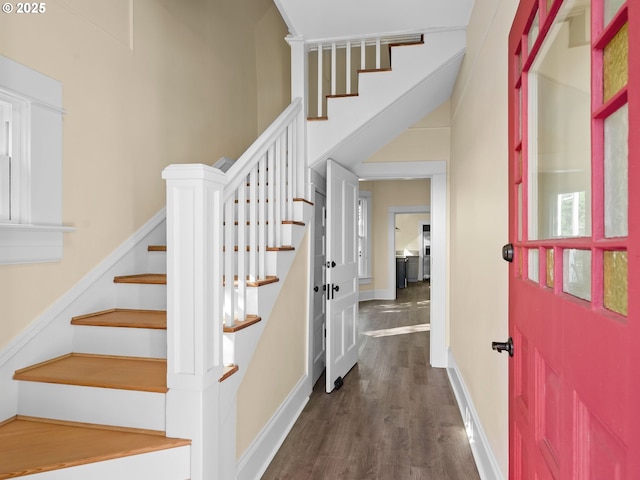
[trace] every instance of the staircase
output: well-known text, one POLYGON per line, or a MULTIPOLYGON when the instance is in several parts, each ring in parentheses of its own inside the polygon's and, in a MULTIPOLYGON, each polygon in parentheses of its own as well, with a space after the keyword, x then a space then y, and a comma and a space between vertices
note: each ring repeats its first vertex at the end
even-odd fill
POLYGON ((166 358, 166 339, 167 317, 164 308, 166 301, 166 270, 162 259, 166 254, 157 247, 149 247, 149 263, 154 265, 158 273, 117 276, 112 280, 116 286, 115 308, 74 317, 69 321, 73 326, 73 352, 17 370, 13 378, 18 382, 18 416, 0 425, 0 480, 37 474, 37 478, 49 479, 152 478, 165 479, 190 478, 190 440, 165 436, 166 358))
MULTIPOLYGON (((450 32, 450 49, 442 53, 428 38, 404 47, 391 44, 393 63, 390 68, 376 68, 377 74, 360 71, 359 93, 330 94, 328 120, 306 121, 301 100, 297 98, 226 173, 205 165, 171 165, 162 172, 167 184, 166 228, 161 224, 162 239, 149 236, 144 255, 118 263, 120 269, 109 280, 112 292, 79 313, 67 319, 71 341, 63 340, 57 354, 17 368, 13 377, 17 385, 17 416, 0 424, 0 479, 28 476, 40 479, 229 479, 236 478, 235 425, 235 396, 306 231, 313 219, 308 167, 320 165, 328 156, 358 158, 373 145, 388 141, 398 128, 405 128, 440 103, 412 107, 424 90, 438 87, 438 98, 448 94, 444 81, 457 73, 465 32, 450 32), (400 115, 397 105, 405 105, 408 114, 400 115)), ((296 54, 304 50, 292 44, 294 69, 296 54)), ((293 80, 294 93, 302 88, 293 80)))

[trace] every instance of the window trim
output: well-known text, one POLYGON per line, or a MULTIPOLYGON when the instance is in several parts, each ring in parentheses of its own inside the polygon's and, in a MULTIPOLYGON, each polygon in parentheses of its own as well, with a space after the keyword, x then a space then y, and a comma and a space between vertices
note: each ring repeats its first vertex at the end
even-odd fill
MULTIPOLYGON (((359 194, 358 201, 365 201, 365 227, 366 231, 363 236, 364 240, 365 262, 365 270, 364 275, 360 275, 360 271, 358 272, 359 284, 364 285, 372 283, 372 262, 371 255, 372 251, 371 242, 372 233, 371 229, 372 223, 372 195, 370 191, 363 190, 359 190, 359 194)), ((358 230, 358 238, 360 236, 358 230)))
POLYGON ((64 112, 62 106, 62 84, 57 81, 1 55, 0 56, 0 90, 7 96, 25 104, 19 127, 27 130, 22 132, 24 156, 20 161, 21 168, 19 193, 21 200, 16 221, 0 222, 0 264, 47 262, 59 261, 63 254, 63 233, 76 229, 62 225, 62 121, 64 112))

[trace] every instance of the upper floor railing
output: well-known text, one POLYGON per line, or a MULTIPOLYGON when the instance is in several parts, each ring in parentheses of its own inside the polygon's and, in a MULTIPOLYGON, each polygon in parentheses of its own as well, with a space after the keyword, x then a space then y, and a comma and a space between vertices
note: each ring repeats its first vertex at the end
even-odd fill
POLYGON ((327 111, 327 97, 356 95, 358 90, 358 74, 371 71, 379 71, 391 68, 391 47, 397 45, 421 43, 423 38, 422 33, 409 33, 391 34, 379 36, 360 36, 356 37, 327 39, 306 42, 307 51, 309 56, 308 61, 308 118, 325 118, 327 111))

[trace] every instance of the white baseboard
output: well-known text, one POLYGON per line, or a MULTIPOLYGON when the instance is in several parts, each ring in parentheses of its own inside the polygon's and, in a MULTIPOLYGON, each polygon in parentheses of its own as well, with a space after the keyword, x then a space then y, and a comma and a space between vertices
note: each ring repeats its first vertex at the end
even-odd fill
POLYGON ((470 396, 461 375, 450 348, 448 354, 448 362, 447 373, 462 416, 467 434, 481 480, 504 480, 504 477, 489 443, 470 396))
MULTIPOLYGON (((391 300, 395 299, 395 296, 391 296, 387 290, 360 290, 359 293, 359 301, 378 300, 391 300)), ((395 290, 393 293, 395 294, 395 290)))
POLYGON ((311 392, 309 388, 308 375, 304 375, 297 384, 239 460, 237 466, 236 480, 258 480, 264 473, 307 403, 311 392))

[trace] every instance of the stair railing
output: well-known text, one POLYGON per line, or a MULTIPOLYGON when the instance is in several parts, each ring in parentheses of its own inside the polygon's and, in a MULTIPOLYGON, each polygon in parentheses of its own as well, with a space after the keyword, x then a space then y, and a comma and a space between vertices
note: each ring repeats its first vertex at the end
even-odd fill
POLYGON ((191 479, 197 480, 208 478, 229 478, 225 472, 235 468, 235 454, 232 459, 220 458, 223 430, 219 413, 220 398, 218 385, 228 356, 223 355, 223 329, 237 318, 246 319, 247 282, 266 279, 270 273, 266 255, 267 249, 281 247, 285 241, 282 220, 293 220, 295 198, 305 196, 306 164, 304 142, 304 116, 301 99, 296 99, 259 137, 226 173, 210 166, 199 164, 177 164, 168 166, 163 172, 167 187, 167 361, 166 432, 168 436, 192 439, 191 479), (237 221, 237 239, 234 226, 237 221))
POLYGON ((307 42, 307 51, 309 55, 309 68, 315 68, 315 77, 309 76, 309 106, 310 116, 316 118, 323 118, 326 114, 326 96, 351 95, 357 93, 357 72, 372 70, 379 70, 390 66, 389 50, 381 47, 393 44, 413 43, 421 41, 422 33, 409 32, 405 33, 387 34, 380 36, 365 36, 333 38, 307 42))
POLYGON ((294 220, 294 199, 304 197, 304 157, 303 142, 304 122, 301 99, 296 99, 243 155, 233 165, 226 173, 230 180, 224 191, 224 214, 225 218, 224 241, 225 291, 224 302, 224 326, 232 326, 236 320, 246 321, 248 302, 246 286, 266 281, 276 273, 268 263, 267 252, 286 246, 285 222, 294 220))

